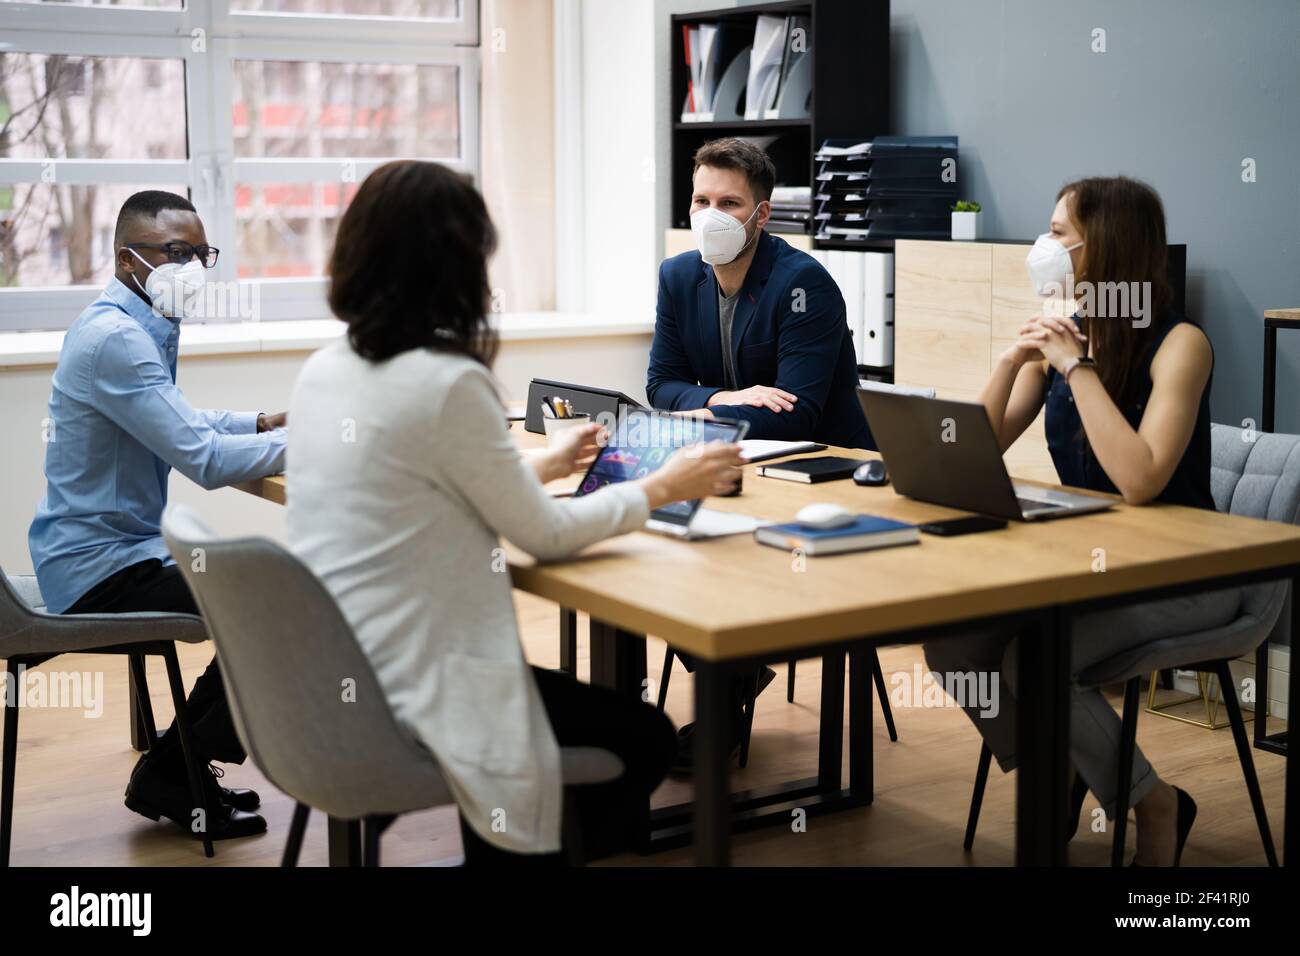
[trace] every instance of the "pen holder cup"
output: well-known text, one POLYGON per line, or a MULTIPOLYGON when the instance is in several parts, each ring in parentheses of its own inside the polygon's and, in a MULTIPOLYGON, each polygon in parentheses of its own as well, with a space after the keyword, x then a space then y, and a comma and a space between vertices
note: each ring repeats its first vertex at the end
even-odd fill
POLYGON ((543 418, 544 431, 549 441, 552 437, 569 428, 585 425, 591 422, 590 414, 582 413, 569 418, 543 418))

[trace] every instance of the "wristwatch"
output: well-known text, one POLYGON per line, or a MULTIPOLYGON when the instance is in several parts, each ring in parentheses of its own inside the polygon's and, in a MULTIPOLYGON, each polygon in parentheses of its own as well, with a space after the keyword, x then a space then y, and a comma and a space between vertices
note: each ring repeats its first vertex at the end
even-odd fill
POLYGON ((1062 375, 1067 384, 1073 371, 1080 366, 1092 367, 1095 371, 1096 366, 1096 362, 1094 358, 1087 356, 1082 356, 1073 358, 1067 362, 1063 370, 1062 375))

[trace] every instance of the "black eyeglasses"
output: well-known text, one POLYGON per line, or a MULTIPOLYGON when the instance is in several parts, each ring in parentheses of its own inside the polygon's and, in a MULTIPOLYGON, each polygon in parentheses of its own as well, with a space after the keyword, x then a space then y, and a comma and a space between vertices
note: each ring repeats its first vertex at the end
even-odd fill
POLYGON ((207 269, 213 268, 218 260, 219 249, 204 244, 196 246, 183 241, 176 240, 163 243, 128 243, 127 248, 144 248, 161 250, 165 252, 170 262, 182 265, 197 257, 207 269))

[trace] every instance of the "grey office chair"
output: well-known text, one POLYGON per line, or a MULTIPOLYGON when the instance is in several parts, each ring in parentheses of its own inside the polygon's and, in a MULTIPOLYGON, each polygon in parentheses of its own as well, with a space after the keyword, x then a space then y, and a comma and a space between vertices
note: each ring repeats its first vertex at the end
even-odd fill
MULTIPOLYGON (((1122 866, 1141 679, 1154 671, 1179 668, 1217 676, 1246 784, 1269 865, 1279 865, 1229 664, 1233 660, 1258 649, 1257 662, 1265 661, 1269 641, 1289 639, 1289 615, 1281 614, 1289 599, 1289 584, 1279 581, 1246 587, 1238 618, 1221 627, 1135 646, 1081 672, 1078 679, 1085 687, 1125 683, 1117 797, 1112 848, 1112 866, 1122 866)), ((1239 427, 1216 424, 1212 426, 1211 490, 1218 511, 1256 518, 1294 523, 1300 518, 1300 435, 1255 433, 1253 440, 1239 427)), ((963 847, 971 849, 991 759, 988 748, 982 747, 963 847)), ((1255 706, 1267 708, 1267 700, 1259 700, 1255 706)))
MULTIPOLYGON (((173 504, 163 516, 163 535, 198 602, 216 648, 236 729, 248 754, 272 783, 298 801, 282 863, 296 866, 311 807, 364 833, 363 866, 378 866, 380 834, 399 815, 455 802, 435 758, 396 720, 369 662, 332 596, 305 565, 279 545, 264 538, 220 539, 189 508, 173 504)), ((593 784, 617 779, 625 770, 619 757, 603 749, 578 747, 561 750, 563 778, 566 784, 593 784)), ((565 814, 565 846, 574 862, 581 844, 570 813, 565 814)))
MULTIPOLYGON (((185 691, 174 642, 197 643, 208 640, 202 621, 193 615, 147 612, 136 613, 60 615, 47 613, 34 575, 6 576, 0 569, 0 657, 7 661, 8 682, 17 687, 21 668, 33 668, 63 653, 127 654, 138 693, 134 702, 142 724, 150 728, 152 740, 153 716, 145 686, 144 655, 162 655, 166 665, 194 806, 207 809, 201 781, 201 765, 194 759, 190 726, 185 709, 185 691)), ((18 694, 6 695, 0 794, 0 866, 8 866, 11 841, 19 709, 18 694)), ((205 834, 202 838, 205 856, 214 856, 212 841, 205 834)))

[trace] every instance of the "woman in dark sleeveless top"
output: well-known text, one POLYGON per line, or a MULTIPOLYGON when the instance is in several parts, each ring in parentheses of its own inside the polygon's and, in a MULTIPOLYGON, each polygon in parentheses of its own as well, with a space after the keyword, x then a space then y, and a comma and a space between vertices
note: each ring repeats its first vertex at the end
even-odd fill
MULTIPOLYGON (((1048 446, 1061 484, 1114 494, 1120 492, 1089 451, 1082 422, 1069 385, 1055 367, 1048 365, 1046 369, 1045 398, 1045 430, 1048 446)), ((1187 447, 1162 491, 1155 496, 1155 501, 1211 509, 1215 508, 1210 489, 1210 428, 1209 399, 1212 375, 1207 378, 1197 406, 1195 423, 1187 447)), ((1162 325, 1145 345, 1128 395, 1116 404, 1131 428, 1138 430, 1152 390, 1151 363, 1169 333, 1179 325, 1190 321, 1170 308, 1162 325)), ((1077 328, 1079 320, 1077 315, 1073 320, 1077 328)))
MULTIPOLYGON (((1209 395, 1214 353, 1204 332, 1172 308, 1164 215, 1159 197, 1146 185, 1124 177, 1084 179, 1067 185, 1059 192, 1049 232, 1039 238, 1025 263, 1037 292, 1048 297, 1043 313, 1021 327, 1019 340, 1000 357, 980 397, 1005 451, 1044 410, 1049 449, 1062 484, 1119 494, 1129 506, 1158 502, 1211 509, 1209 395), (1078 304, 1072 318, 1061 305, 1068 300, 1078 304)), ((1241 604, 1240 588, 1087 614, 1074 621, 1071 674, 1134 646, 1211 628, 1235 619, 1241 604)), ((1016 716, 1009 634, 989 633, 926 644, 927 662, 938 673, 1001 671, 999 714, 993 717, 966 710, 1004 771, 1016 766, 1016 716)), ((1121 722, 1099 689, 1079 686, 1076 679, 1071 694, 1071 751, 1077 807, 1091 789, 1108 816, 1113 816, 1121 722)), ((1137 818, 1136 864, 1176 865, 1196 812, 1195 804, 1185 792, 1162 781, 1140 752, 1134 761, 1130 801, 1137 818)), ((1096 558, 1092 553, 1079 555, 1084 567, 1096 558)))

